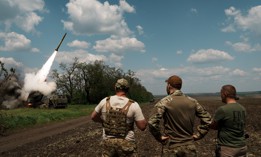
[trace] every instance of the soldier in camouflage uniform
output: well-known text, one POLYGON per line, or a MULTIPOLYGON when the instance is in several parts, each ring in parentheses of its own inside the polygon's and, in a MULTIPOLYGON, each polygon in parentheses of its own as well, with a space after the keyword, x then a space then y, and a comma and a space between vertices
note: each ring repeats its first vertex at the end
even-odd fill
POLYGON ((107 97, 100 101, 100 102, 96 107, 91 116, 93 121, 102 123, 103 127, 103 139, 101 143, 102 149, 102 157, 122 157, 120 156, 129 157, 134 157, 138 156, 134 133, 134 122, 138 129, 143 131, 146 129, 147 123, 145 119, 141 109, 138 103, 126 97, 126 95, 129 89, 129 85, 127 79, 120 79, 116 81, 115 87, 116 95, 111 96, 107 97))
POLYGON ((158 102, 155 106, 155 111, 154 115, 150 117, 149 122, 149 128, 151 133, 155 138, 158 142, 162 143, 163 147, 162 152, 162 156, 167 157, 196 157, 197 155, 196 149, 194 141, 203 138, 208 132, 211 121, 211 117, 209 113, 205 110, 203 106, 199 104, 197 100, 183 94, 181 90, 182 84, 182 80, 179 76, 173 75, 166 80, 167 85, 166 88, 168 96, 165 97, 158 102), (197 127, 197 131, 195 134, 193 130, 194 126, 194 121, 196 117, 200 118, 200 123, 197 127), (163 119, 163 129, 161 129, 161 119, 163 119))

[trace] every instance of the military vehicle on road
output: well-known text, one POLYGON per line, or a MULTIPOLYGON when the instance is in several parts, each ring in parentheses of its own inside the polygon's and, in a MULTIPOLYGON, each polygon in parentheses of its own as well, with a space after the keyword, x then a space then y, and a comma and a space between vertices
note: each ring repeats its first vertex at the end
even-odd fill
POLYGON ((66 108, 68 104, 68 101, 66 96, 65 95, 51 94, 46 96, 41 93, 41 92, 38 91, 34 91, 30 93, 27 100, 27 103, 29 107, 38 108, 66 108))

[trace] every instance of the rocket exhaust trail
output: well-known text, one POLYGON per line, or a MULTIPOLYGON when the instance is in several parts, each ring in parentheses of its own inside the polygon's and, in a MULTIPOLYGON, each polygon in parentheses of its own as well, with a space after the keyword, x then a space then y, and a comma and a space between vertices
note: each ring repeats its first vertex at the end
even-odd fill
POLYGON ((67 33, 65 33, 57 47, 54 52, 43 66, 42 69, 41 68, 39 72, 38 70, 37 77, 38 75, 40 80, 38 81, 45 81, 45 78, 46 80, 48 73, 49 75, 49 72, 54 60, 59 48, 61 45, 67 33))
POLYGON ((66 35, 66 33, 65 33, 62 39, 53 53, 42 67, 36 74, 26 74, 25 78, 24 89, 26 92, 35 91, 39 91, 45 95, 49 93, 50 93, 56 89, 56 85, 55 82, 47 82, 46 80, 52 65, 59 48, 61 45, 66 35))
POLYGON ((57 51, 54 51, 54 52, 49 58, 47 61, 37 73, 36 76, 40 82, 44 82, 46 80, 47 76, 49 73, 51 67, 56 55, 57 51))

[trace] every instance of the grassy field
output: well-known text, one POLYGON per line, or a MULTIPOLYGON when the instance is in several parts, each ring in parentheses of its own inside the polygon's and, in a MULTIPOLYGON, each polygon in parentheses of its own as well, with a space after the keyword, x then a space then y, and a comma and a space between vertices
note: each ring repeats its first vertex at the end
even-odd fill
POLYGON ((0 110, 0 125, 2 133, 7 130, 14 130, 27 127, 49 123, 54 122, 66 120, 83 116, 88 115, 92 112, 95 106, 96 105, 68 105, 68 107, 64 109, 51 109, 29 108, 21 108, 10 110, 0 110))

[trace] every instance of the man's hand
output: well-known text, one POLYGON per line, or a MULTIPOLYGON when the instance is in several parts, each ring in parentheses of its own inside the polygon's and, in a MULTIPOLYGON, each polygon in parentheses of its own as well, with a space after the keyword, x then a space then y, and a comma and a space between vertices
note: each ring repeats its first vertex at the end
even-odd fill
POLYGON ((200 140, 202 137, 201 136, 197 134, 193 134, 193 137, 194 141, 200 140))
POLYGON ((93 111, 91 115, 91 118, 94 122, 103 123, 103 120, 101 118, 101 113, 97 113, 96 111, 93 111))
POLYGON ((161 136, 161 143, 163 144, 167 143, 166 142, 169 138, 169 136, 161 136))

